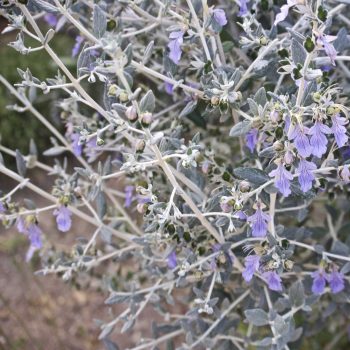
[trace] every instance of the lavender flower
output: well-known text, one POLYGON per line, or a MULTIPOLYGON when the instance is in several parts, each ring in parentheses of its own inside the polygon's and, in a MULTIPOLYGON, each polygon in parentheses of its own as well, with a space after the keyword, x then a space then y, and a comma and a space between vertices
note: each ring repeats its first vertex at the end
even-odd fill
POLYGON ((342 169, 340 170, 339 175, 342 181, 347 184, 348 183, 350 182, 350 174, 349 165, 344 165, 342 169))
POLYGON ((58 21, 56 16, 55 15, 51 13, 47 13, 44 17, 45 22, 50 26, 52 27, 56 27, 58 21))
POLYGON ((345 288, 344 275, 336 270, 336 268, 334 268, 328 277, 328 281, 332 292, 333 293, 335 294, 340 292, 345 288))
POLYGON ((337 52, 333 45, 332 43, 331 45, 331 41, 333 41, 337 38, 335 36, 331 36, 322 34, 318 36, 317 40, 317 44, 323 47, 324 50, 328 57, 330 58, 332 65, 335 65, 335 61, 337 54, 337 52))
POLYGON ((258 255, 250 255, 245 258, 245 268, 242 273, 242 275, 244 279, 246 282, 250 282, 252 280, 254 273, 258 271, 260 266, 260 256, 258 255))
POLYGON ((6 210, 5 206, 4 206, 3 202, 0 201, 0 214, 5 212, 6 210))
POLYGON ((248 9, 247 4, 248 0, 239 0, 240 6, 239 12, 238 15, 240 17, 242 17, 248 13, 248 9))
POLYGON ((312 291, 314 294, 319 295, 323 293, 326 285, 327 275, 324 270, 323 268, 319 268, 319 269, 311 274, 312 279, 313 277, 312 291))
POLYGON ((285 169, 284 165, 281 163, 279 163, 276 169, 272 170, 269 174, 270 177, 275 177, 275 186, 281 193, 284 197, 288 197, 291 193, 290 185, 290 181, 293 180, 293 176, 289 171, 285 169))
POLYGON ((312 187, 312 183, 315 179, 315 177, 312 171, 317 169, 316 165, 314 163, 301 159, 297 170, 298 178, 299 183, 303 192, 305 192, 309 191, 312 187))
POLYGON ((295 125, 290 127, 290 129, 288 133, 288 137, 290 140, 294 140, 294 144, 300 156, 304 158, 310 156, 311 152, 311 148, 309 140, 307 136, 305 135, 309 134, 309 129, 306 127, 302 125, 298 124, 295 125))
POLYGON ((174 269, 177 265, 177 258, 175 250, 173 250, 169 255, 167 259, 167 264, 170 269, 174 269))
POLYGON ((263 212, 259 205, 255 213, 247 218, 247 221, 251 224, 252 230, 252 236, 255 237, 264 237, 266 236, 267 228, 268 224, 267 224, 270 219, 269 215, 263 212))
POLYGON ((226 15, 225 14, 224 10, 220 9, 214 9, 213 12, 213 16, 215 21, 221 26, 225 26, 227 23, 226 15))
POLYGON ((83 44, 84 38, 85 37, 78 35, 75 40, 75 45, 73 47, 72 52, 72 56, 73 58, 77 56, 79 53, 82 42, 83 44))
POLYGON ((173 88, 174 88, 173 84, 167 82, 166 81, 164 85, 166 93, 170 95, 173 95, 173 88))
POLYGON ((18 216, 16 221, 16 225, 18 232, 24 234, 26 233, 26 229, 25 222, 23 218, 24 217, 18 216))
POLYGON ((170 33, 169 38, 171 39, 169 43, 168 42, 168 47, 170 51, 169 53, 169 57, 176 65, 179 64, 180 58, 181 60, 182 51, 181 46, 183 43, 183 38, 184 32, 180 30, 181 31, 175 31, 170 33))
POLYGON ((253 153, 256 145, 258 141, 258 129, 254 128, 247 133, 245 138, 246 144, 246 145, 249 149, 251 153, 253 153))
POLYGON ((269 289, 275 291, 282 291, 282 282, 280 276, 274 271, 268 271, 264 273, 263 272, 263 277, 266 279, 269 289))
POLYGON ((71 137, 72 143, 72 149, 75 156, 80 157, 82 154, 83 145, 79 144, 80 135, 77 133, 72 133, 70 137, 71 137))
POLYGON ((42 248, 42 244, 41 235, 42 233, 40 229, 35 223, 31 223, 27 228, 26 233, 30 239, 30 243, 31 243, 26 255, 26 262, 30 261, 35 251, 42 248))
POLYGON ((346 135, 346 131, 345 124, 346 126, 348 122, 345 117, 341 117, 339 113, 338 113, 333 116, 332 117, 332 125, 331 129, 334 135, 337 144, 339 148, 343 147, 348 141, 348 136, 346 135))
POLYGON ((297 1, 298 0, 287 0, 287 4, 283 5, 281 8, 281 12, 276 16, 274 24, 275 26, 279 23, 285 20, 288 15, 289 9, 295 5, 296 5, 297 1))
POLYGON ((330 128, 326 125, 320 122, 321 121, 316 121, 314 125, 310 128, 309 132, 311 136, 310 141, 311 149, 311 153, 320 159, 327 151, 328 138, 324 135, 329 134, 333 133, 332 132, 330 128))
POLYGON ((56 216, 56 220, 57 226, 59 231, 64 232, 66 232, 70 230, 72 222, 71 218, 72 212, 64 205, 62 205, 52 213, 56 216))
POLYGON ((131 206, 133 198, 133 194, 134 186, 129 185, 127 186, 126 186, 124 191, 125 193, 125 207, 128 208, 131 206))

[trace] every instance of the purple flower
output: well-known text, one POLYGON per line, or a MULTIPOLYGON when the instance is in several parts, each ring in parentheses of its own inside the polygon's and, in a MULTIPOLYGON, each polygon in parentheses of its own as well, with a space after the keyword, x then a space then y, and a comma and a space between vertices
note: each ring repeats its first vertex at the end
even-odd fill
POLYGON ((183 43, 183 38, 184 32, 180 30, 181 31, 175 31, 170 33, 169 38, 171 39, 169 43, 168 42, 168 47, 170 51, 169 54, 169 58, 176 64, 178 64, 181 58, 182 53, 181 46, 183 43))
POLYGON ((71 218, 72 212, 64 205, 62 205, 52 213, 56 216, 56 220, 57 226, 59 231, 64 232, 66 232, 70 230, 72 222, 71 218))
POLYGON ((80 144, 79 143, 80 135, 77 133, 72 133, 70 137, 71 137, 72 143, 71 145, 72 147, 73 152, 75 156, 80 157, 82 154, 82 150, 83 146, 80 144))
POLYGON ((79 53, 82 42, 83 44, 84 38, 85 37, 78 35, 75 39, 75 45, 73 46, 72 53, 72 57, 76 57, 79 53))
POLYGON ((302 125, 298 124, 295 125, 290 127, 290 129, 288 133, 288 137, 290 140, 294 140, 294 144, 300 156, 304 158, 310 156, 311 152, 311 148, 309 140, 306 134, 309 134, 309 129, 306 127, 302 125))
POLYGON ((317 169, 316 165, 314 163, 301 159, 297 170, 298 178, 299 183, 303 192, 305 192, 309 191, 312 187, 312 183, 315 179, 315 177, 312 171, 317 169))
POLYGON ((233 216, 233 217, 243 221, 247 220, 247 216, 242 210, 238 210, 240 211, 235 212, 233 216))
POLYGON ((265 237, 266 235, 269 218, 269 214, 264 213, 261 209, 259 205, 255 213, 247 218, 247 221, 251 223, 252 231, 252 236, 255 237, 265 237))
POLYGON ((134 186, 129 185, 127 186, 126 186, 124 191, 125 193, 125 207, 128 208, 131 206, 133 198, 133 194, 134 186))
POLYGON ((270 289, 274 291, 282 291, 282 283, 280 276, 274 271, 268 271, 264 273, 263 272, 263 276, 266 280, 269 288, 270 289))
POLYGON ((256 145, 258 141, 258 129, 254 128, 247 133, 245 138, 246 144, 246 145, 249 149, 251 153, 253 153, 256 145))
POLYGON ((40 229, 35 223, 31 223, 28 227, 26 233, 28 235, 31 244, 27 252, 26 257, 26 262, 30 261, 35 251, 42 248, 41 234, 42 234, 41 230, 40 229))
POLYGON ((327 275, 324 270, 325 269, 321 268, 311 274, 312 279, 313 277, 312 291, 314 294, 319 295, 323 293, 326 285, 327 275))
POLYGON ((226 15, 225 14, 224 10, 220 9, 214 9, 213 12, 213 17, 216 22, 221 26, 225 26, 227 23, 226 15))
POLYGON ((344 280, 344 276, 343 274, 339 272, 334 268, 333 270, 328 277, 328 281, 332 292, 333 293, 335 294, 340 292, 344 289, 345 285, 344 280))
POLYGON ((3 203, 0 201, 0 214, 5 212, 6 210, 6 209, 3 203))
POLYGON ((245 269, 243 270, 242 275, 243 277, 246 282, 250 282, 252 279, 255 272, 257 272, 260 266, 260 256, 258 255, 250 255, 245 258, 245 269))
POLYGON ((285 20, 285 19, 288 15, 289 10, 292 6, 296 5, 297 1, 298 0, 287 0, 287 4, 286 4, 281 7, 281 12, 276 16, 274 24, 275 26, 279 23, 285 20))
POLYGON ((47 13, 44 17, 45 22, 49 25, 49 26, 54 27, 56 26, 58 21, 56 16, 55 15, 51 13, 47 13))
POLYGON ((26 233, 26 229, 25 222, 23 218, 24 217, 18 216, 16 222, 16 226, 19 233, 23 233, 24 234, 26 233))
POLYGON ((247 14, 248 13, 248 9, 247 4, 248 0, 239 0, 240 6, 240 7, 239 11, 238 16, 241 17, 247 14))
POLYGON ((284 197, 288 197, 291 192, 290 185, 290 181, 293 180, 293 176, 289 171, 285 169, 284 165, 281 163, 279 163, 276 169, 272 170, 269 174, 270 177, 275 177, 275 186, 281 193, 284 197))
POLYGON ((173 250, 169 255, 167 259, 167 263, 169 268, 172 269, 174 269, 177 265, 177 258, 175 250, 173 250))
POLYGON ((173 95, 173 86, 174 88, 173 84, 167 82, 166 81, 164 85, 166 93, 170 95, 173 95))
POLYGON ((346 183, 349 183, 350 181, 350 174, 349 165, 344 165, 342 169, 340 170, 339 175, 342 181, 346 183))
POLYGON ((325 52, 330 59, 333 66, 334 64, 335 66, 335 61, 337 54, 337 52, 333 45, 332 43, 331 45, 331 41, 335 40, 336 38, 335 36, 331 36, 322 34, 317 38, 317 43, 321 46, 322 46, 325 52))
POLYGON ((311 127, 309 131, 310 135, 312 135, 310 139, 311 151, 312 154, 319 158, 321 158, 323 154, 325 154, 327 150, 328 138, 324 135, 332 133, 330 128, 326 125, 320 122, 321 121, 316 121, 314 125, 314 126, 311 127))
POLYGON ((339 148, 343 147, 348 141, 348 137, 346 134, 346 129, 344 125, 347 125, 348 121, 343 117, 341 117, 339 113, 338 113, 333 116, 332 117, 332 125, 331 129, 334 135, 337 144, 339 148))

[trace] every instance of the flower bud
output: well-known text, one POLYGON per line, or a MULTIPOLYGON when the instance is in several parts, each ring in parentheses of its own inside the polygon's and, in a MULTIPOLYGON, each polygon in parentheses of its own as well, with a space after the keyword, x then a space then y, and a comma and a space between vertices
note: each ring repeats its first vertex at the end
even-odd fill
POLYGON ((102 138, 98 137, 96 141, 96 145, 99 146, 101 146, 105 144, 105 142, 102 138))
POLYGON ((122 102, 127 102, 129 100, 128 93, 126 91, 122 90, 119 95, 119 100, 122 102))
POLYGON ((283 150, 284 148, 284 146, 282 142, 278 141, 274 142, 273 146, 274 150, 278 152, 283 150))
POLYGON ((138 140, 135 147, 136 148, 136 152, 138 153, 142 153, 144 151, 146 144, 144 140, 138 140))
POLYGON ((118 87, 116 84, 113 84, 109 86, 108 92, 108 96, 115 96, 117 95, 118 87))
POLYGON ((270 113, 270 117, 271 121, 276 123, 280 121, 281 120, 281 116, 279 112, 276 110, 272 110, 270 113))
POLYGON ((251 186, 249 182, 247 181, 241 181, 239 185, 239 190, 244 193, 247 192, 249 192, 251 188, 251 186))
POLYGON ((220 103, 220 99, 219 97, 214 95, 214 96, 211 97, 211 104, 214 105, 218 105, 220 103))
POLYGON ((148 112, 147 112, 140 114, 140 122, 141 122, 143 126, 148 126, 152 123, 153 119, 153 117, 152 113, 148 112))
POLYGON ((284 262, 284 266, 286 270, 290 270, 289 271, 293 269, 294 263, 293 261, 289 260, 285 260, 284 262))
POLYGON ((125 113, 126 117, 132 122, 136 121, 138 117, 137 114, 136 108, 134 106, 130 106, 126 109, 125 113))
POLYGON ((211 168, 212 167, 210 162, 206 160, 206 161, 203 162, 202 167, 202 171, 204 174, 208 174, 210 172, 211 168))

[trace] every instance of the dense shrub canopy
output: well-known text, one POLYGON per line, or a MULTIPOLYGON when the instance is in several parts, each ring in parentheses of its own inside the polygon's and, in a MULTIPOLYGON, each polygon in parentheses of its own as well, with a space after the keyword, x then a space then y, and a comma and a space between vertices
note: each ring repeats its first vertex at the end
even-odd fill
POLYGON ((1 14, 10 22, 4 33, 17 33, 10 46, 28 59, 28 69, 18 69, 19 77, 14 87, 1 75, 0 80, 12 95, 9 108, 18 112, 29 112, 52 134, 50 147, 40 155, 33 139, 26 155, 0 144, 0 152, 16 157, 17 173, 0 163, 0 172, 20 183, 9 193, 3 193, 0 199, 0 215, 4 226, 16 225, 18 231, 29 238, 28 261, 37 253, 42 259, 41 274, 55 273, 68 281, 75 281, 84 276, 95 281, 110 294, 105 304, 123 303, 126 310, 100 323, 101 338, 108 349, 117 349, 116 333, 131 331, 146 307, 151 306, 159 313, 162 322, 152 322, 152 338, 139 340, 133 349, 151 349, 167 345, 169 349, 264 349, 347 348, 346 328, 349 323, 349 276, 350 267, 349 212, 350 152, 348 136, 349 51, 347 4, 334 1, 236 1, 185 0, 181 1, 145 0, 98 1, 12 0, 2 6, 1 14), (72 250, 62 252, 47 243, 48 232, 43 232, 40 224, 41 216, 48 211, 54 216, 58 230, 76 237, 77 243, 72 250), (32 74, 29 60, 33 52, 46 61, 48 56, 57 67, 57 73, 43 79, 32 74), (47 192, 25 175, 30 168, 39 168, 55 178, 53 188, 47 192), (61 126, 57 127, 50 115, 39 113, 35 103, 43 96, 59 111, 61 126), (14 201, 13 196, 25 186, 47 200, 47 206, 39 207, 30 199, 14 201), (75 38, 70 57, 53 49, 57 34, 75 38), (81 233, 74 223, 80 219, 90 224, 90 238, 79 238, 81 233))

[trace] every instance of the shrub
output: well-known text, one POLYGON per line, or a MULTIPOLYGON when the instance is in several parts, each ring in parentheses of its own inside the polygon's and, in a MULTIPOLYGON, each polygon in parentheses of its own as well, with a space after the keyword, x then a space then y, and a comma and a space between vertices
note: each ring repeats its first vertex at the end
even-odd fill
POLYGON ((347 91, 349 41, 345 27, 350 21, 342 14, 347 4, 291 1, 280 6, 267 1, 260 2, 240 0, 237 5, 227 1, 211 4, 206 1, 102 1, 93 5, 87 1, 23 0, 9 4, 5 15, 11 23, 5 31, 16 30, 19 36, 10 45, 20 53, 46 52, 58 68, 57 73, 44 79, 31 74, 30 68, 19 71, 20 77, 15 89, 0 75, 0 81, 8 88, 25 110, 32 113, 52 134, 52 146, 43 153, 56 158, 54 168, 38 161, 33 142, 28 157, 0 146, 3 152, 15 155, 18 174, 1 165, 0 171, 20 184, 1 198, 0 212, 5 226, 15 225, 30 240, 27 261, 38 251, 42 259, 41 274, 54 273, 72 281, 101 267, 106 274, 93 276, 110 293, 106 305, 122 303, 126 309, 110 321, 102 322, 100 336, 108 349, 117 349, 112 332, 117 327, 123 332, 131 330, 146 306, 152 306, 162 317, 163 323, 152 322, 153 339, 140 340, 133 349, 150 349, 167 342, 168 348, 247 349, 338 348, 347 344, 345 328, 349 321, 348 303, 350 259, 348 186, 350 179, 349 160, 347 91), (73 235, 72 224, 78 217, 95 227, 89 240, 79 239, 72 252, 59 252, 47 246, 40 225, 40 214, 51 210, 59 230, 73 235), (69 70, 66 62, 51 48, 57 33, 65 33, 73 27, 76 38, 72 53, 77 63, 76 71, 69 70), (40 114, 33 104, 41 93, 52 97, 52 104, 59 108, 65 133, 60 133, 47 116, 40 114), (42 168, 56 177, 50 194, 26 177, 26 168, 42 168), (29 200, 14 202, 11 197, 25 185, 52 203, 39 209, 29 200), (80 165, 68 166, 66 154, 72 154, 80 165), (33 48, 25 45, 28 36, 38 42, 33 48), (129 273, 114 273, 122 265, 129 273), (42 19, 52 28, 41 30, 42 19))

